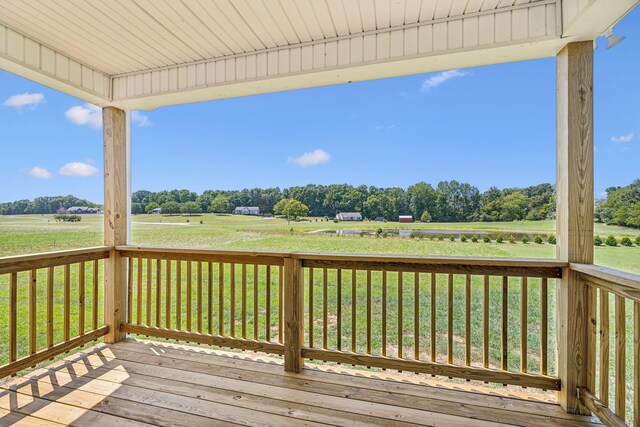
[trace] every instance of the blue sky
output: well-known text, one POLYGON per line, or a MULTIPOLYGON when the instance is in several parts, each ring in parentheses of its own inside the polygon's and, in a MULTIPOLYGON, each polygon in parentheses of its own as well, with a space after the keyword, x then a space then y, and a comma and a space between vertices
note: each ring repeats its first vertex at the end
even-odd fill
MULTIPOLYGON (((133 189, 159 190, 185 187, 198 193, 206 189, 223 189, 341 183, 406 187, 421 180, 432 183, 453 179, 470 182, 483 191, 493 185, 500 187, 525 186, 555 181, 555 58, 540 60, 318 88, 162 108, 155 111, 138 113, 133 127, 132 144, 133 189)), ((0 70, 0 202, 46 195, 72 194, 102 203, 102 140, 99 111, 78 100, 0 70)), ((628 37, 612 50, 604 50, 604 39, 599 39, 600 48, 595 51, 595 184, 597 197, 609 186, 626 185, 640 176, 640 8, 636 8, 616 26, 616 33, 628 37)))

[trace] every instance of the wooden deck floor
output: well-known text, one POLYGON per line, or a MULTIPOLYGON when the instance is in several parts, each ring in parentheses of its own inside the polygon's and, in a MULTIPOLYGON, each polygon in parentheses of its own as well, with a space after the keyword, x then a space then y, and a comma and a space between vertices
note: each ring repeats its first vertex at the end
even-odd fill
POLYGON ((343 425, 378 425, 388 427, 414 425, 460 426, 465 425, 590 425, 596 418, 567 416, 557 405, 520 395, 480 394, 460 386, 419 384, 410 380, 397 381, 372 374, 338 368, 310 367, 300 374, 285 374, 280 360, 253 354, 237 354, 178 345, 129 339, 116 345, 99 344, 56 363, 5 383, 0 391, 0 425, 18 425, 31 426, 68 424, 81 426, 146 425, 198 426, 225 425, 343 425))

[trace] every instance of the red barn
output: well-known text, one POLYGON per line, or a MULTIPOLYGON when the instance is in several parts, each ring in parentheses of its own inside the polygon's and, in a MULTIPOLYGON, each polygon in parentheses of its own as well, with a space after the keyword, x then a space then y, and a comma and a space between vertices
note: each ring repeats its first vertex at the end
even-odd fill
POLYGON ((410 223, 414 222, 413 217, 412 215, 400 215, 399 218, 399 222, 404 223, 410 223))

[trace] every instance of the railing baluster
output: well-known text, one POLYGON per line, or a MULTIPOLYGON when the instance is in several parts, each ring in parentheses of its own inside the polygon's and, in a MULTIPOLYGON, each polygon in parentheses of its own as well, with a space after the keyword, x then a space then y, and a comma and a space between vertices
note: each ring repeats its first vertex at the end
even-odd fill
POLYGON ((371 354, 371 270, 367 270, 366 275, 366 298, 367 302, 366 311, 366 354, 371 354))
POLYGON ((420 275, 417 271, 414 274, 414 360, 420 360, 420 309, 419 311, 420 303, 420 275))
POLYGON ((256 341, 259 337, 258 333, 259 319, 258 314, 259 309, 258 302, 258 287, 259 269, 258 265, 254 264, 253 267, 253 308, 254 338, 256 341))
POLYGON ((218 312, 219 320, 219 335, 224 335, 224 312, 225 314, 224 305, 224 298, 225 278, 224 269, 225 271, 225 266, 222 262, 218 263, 219 285, 219 314, 218 312))
POLYGON ((137 323, 142 325, 143 319, 142 307, 143 305, 143 258, 138 258, 137 265, 137 323))
POLYGON ((92 312, 93 320, 93 329, 98 329, 98 312, 99 290, 98 286, 99 278, 99 264, 98 260, 94 260, 93 262, 92 287, 93 285, 92 293, 93 301, 92 308, 93 314, 92 312))
POLYGON ((466 366, 471 366, 471 275, 467 274, 466 276, 465 291, 465 355, 465 362, 466 366))
POLYGON ((525 373, 528 372, 527 358, 528 352, 528 313, 527 309, 528 305, 528 284, 527 277, 522 277, 521 280, 521 333, 520 345, 521 349, 521 372, 525 373))
POLYGON ((181 330, 182 328, 182 267, 182 261, 178 259, 176 262, 176 329, 181 330))
MULTIPOLYGON (((54 325, 53 321, 54 307, 54 267, 49 267, 47 270, 47 347, 52 347, 54 344, 54 338, 53 329, 54 325)), ((94 303, 93 305, 97 307, 95 300, 95 293, 94 295, 94 303)), ((96 329, 97 325, 92 327, 96 329)), ((95 269, 94 274, 95 276, 95 269)))
POLYGON ((130 323, 132 322, 133 302, 133 280, 134 262, 134 258, 126 258, 125 261, 126 266, 125 269, 127 280, 126 313, 126 322, 130 323))
POLYGON ((236 264, 231 262, 230 267, 230 336, 235 337, 236 321, 236 264))
POLYGON ((351 293, 352 310, 351 341, 351 351, 356 353, 356 336, 357 338, 356 329, 356 322, 357 300, 357 271, 353 268, 351 271, 352 286, 351 293))
POLYGON ((241 276, 242 274, 241 281, 241 313, 242 319, 241 326, 242 338, 246 338, 246 331, 247 323, 246 319, 247 307, 247 271, 246 264, 243 263, 241 266, 241 276))
POLYGON ((146 325, 150 326, 152 322, 151 323, 152 301, 152 259, 148 258, 146 261, 147 272, 146 283, 146 325))
POLYGON ((266 265, 265 269, 266 269, 265 273, 266 277, 266 309, 265 332, 265 337, 266 341, 271 341, 271 265, 266 265))
POLYGON ((79 277, 78 281, 79 285, 78 304, 79 315, 78 318, 78 329, 79 335, 84 334, 85 326, 85 277, 86 267, 85 262, 79 262, 79 277))
POLYGON ((490 286, 490 276, 484 275, 483 292, 483 366, 488 369, 490 365, 489 356, 489 348, 490 344, 489 337, 489 323, 490 297, 489 292, 490 286))
POLYGON ((337 335, 336 340, 337 338, 336 346, 339 352, 342 350, 342 271, 339 267, 337 270, 337 335))
POLYGON ((541 303, 540 307, 541 311, 541 353, 540 357, 541 371, 541 375, 547 375, 548 371, 548 278, 541 278, 541 294, 540 299, 541 303))
POLYGON ((308 337, 309 347, 314 347, 314 268, 309 268, 308 280, 309 286, 308 309, 308 337))
POLYGON ((9 361, 12 362, 17 359, 17 297, 18 277, 18 273, 10 273, 9 294, 9 304, 10 308, 9 319, 9 361))
POLYGON ((636 301, 634 303, 634 324, 633 328, 634 334, 634 389, 633 410, 635 427, 640 426, 640 302, 636 301))
POLYGON ((197 332, 202 334, 202 320, 203 316, 202 303, 202 278, 203 280, 202 271, 202 262, 198 261, 197 264, 197 281, 196 285, 197 289, 196 299, 197 325, 197 332))
POLYGON ((328 272, 325 267, 323 270, 323 348, 326 349, 328 348, 328 272))
POLYGON ((609 292, 602 289, 600 289, 600 345, 600 392, 599 398, 605 405, 609 406, 609 379, 610 357, 610 330, 609 326, 610 316, 610 303, 609 292))
POLYGON ((437 356, 437 343, 436 339, 437 325, 437 310, 436 300, 437 282, 437 278, 436 273, 431 273, 431 319, 430 317, 431 325, 431 361, 435 363, 437 356))
POLYGON ((400 270, 398 273, 397 285, 398 299, 398 323, 397 327, 398 331, 398 339, 397 337, 398 345, 398 358, 403 358, 403 274, 400 270))
POLYGON ((587 293, 587 311, 588 325, 586 349, 587 351, 586 358, 587 380, 587 388, 592 391, 595 391, 596 381, 596 350, 597 326, 597 289, 584 283, 583 284, 584 286, 588 286, 587 293))
POLYGON ((625 299, 624 297, 616 295, 615 300, 615 326, 616 348, 615 383, 615 413, 623 420, 625 420, 626 386, 626 322, 625 299))
POLYGON ((156 312, 156 322, 155 320, 156 326, 161 327, 160 321, 161 315, 161 274, 162 276, 161 270, 162 266, 161 265, 162 261, 158 258, 156 261, 156 308, 155 306, 156 312))
POLYGON ((207 297, 207 309, 208 331, 209 334, 213 334, 213 265, 210 261, 208 264, 207 297))
POLYGON ((284 313, 284 277, 283 279, 284 271, 284 267, 279 265, 278 280, 278 284, 279 300, 278 302, 279 306, 278 323, 279 321, 278 328, 278 342, 283 344, 283 335, 284 313))
POLYGON ((193 280, 192 275, 193 277, 192 268, 192 261, 187 261, 187 276, 186 299, 186 327, 189 332, 192 332, 192 309, 193 311, 192 302, 192 297, 193 289, 192 284, 193 280))
POLYGON ((383 269, 382 274, 382 333, 381 346, 382 356, 387 356, 387 271, 383 269))
POLYGON ((501 370, 508 370, 508 284, 509 286, 508 279, 509 280, 508 276, 503 276, 502 283, 502 301, 501 344, 501 370))
POLYGON ((448 277, 448 338, 448 363, 452 364, 454 359, 453 352, 453 335, 454 331, 453 324, 453 298, 454 288, 453 286, 454 282, 454 278, 453 274, 449 274, 448 277))
POLYGON ((68 341, 70 338, 70 265, 65 263, 63 271, 63 337, 64 341, 68 341))
POLYGON ((166 307, 165 312, 166 310, 166 317, 165 322, 166 328, 171 328, 171 310, 172 294, 171 290, 172 286, 172 260, 167 258, 166 265, 166 299, 165 303, 166 307))

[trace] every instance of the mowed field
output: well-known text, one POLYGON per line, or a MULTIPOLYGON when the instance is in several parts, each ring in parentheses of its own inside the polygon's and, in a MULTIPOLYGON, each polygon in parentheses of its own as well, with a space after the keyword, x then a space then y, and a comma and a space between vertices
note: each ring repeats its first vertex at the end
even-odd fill
MULTIPOLYGON (((198 216, 137 215, 132 217, 132 244, 197 248, 217 248, 313 252, 421 255, 426 256, 465 256, 531 258, 555 258, 555 246, 547 243, 537 244, 532 241, 537 234, 544 236, 555 233, 555 221, 526 221, 503 223, 415 223, 411 224, 366 222, 328 222, 313 218, 309 221, 287 223, 287 219, 206 214, 198 216), (468 242, 432 239, 427 234, 423 239, 394 236, 391 231, 395 229, 438 230, 458 230, 466 235, 468 242), (388 237, 345 235, 317 232, 319 230, 332 230, 351 229, 373 231, 379 228, 389 232, 388 237), (505 243, 470 242, 474 233, 488 232, 503 235, 505 243), (532 240, 528 243, 508 243, 507 237, 527 233, 532 240)), ((52 215, 30 215, 26 216, 0 216, 0 256, 6 256, 96 246, 102 244, 102 216, 84 215, 81 223, 67 223, 55 222, 52 215)), ((595 246, 595 263, 627 271, 640 273, 640 247, 617 247, 595 246)), ((596 224, 595 230, 603 239, 609 235, 634 237, 640 235, 640 230, 596 224)))

